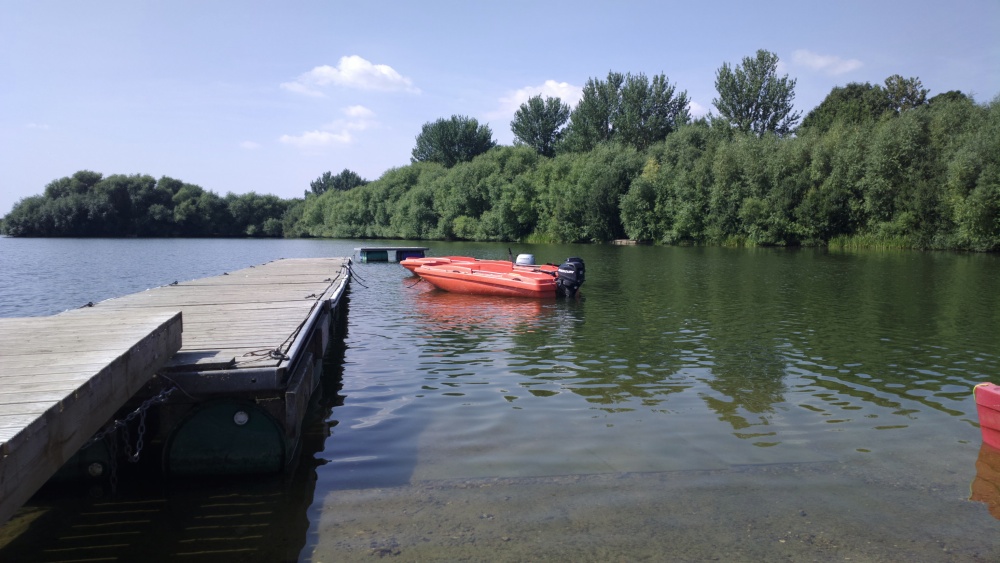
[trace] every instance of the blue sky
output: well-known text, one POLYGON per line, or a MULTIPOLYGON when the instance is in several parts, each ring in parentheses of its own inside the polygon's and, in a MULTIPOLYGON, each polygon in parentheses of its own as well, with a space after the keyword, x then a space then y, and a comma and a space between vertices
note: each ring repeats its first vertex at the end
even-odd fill
POLYGON ((83 169, 109 174, 167 175, 218 193, 268 193, 298 198, 322 172, 350 169, 371 180, 390 168, 406 165, 422 124, 458 113, 489 124, 499 144, 512 144, 509 124, 518 105, 534 94, 557 96, 574 105, 589 77, 605 78, 609 71, 664 75, 690 98, 694 116, 713 111, 715 72, 725 61, 734 65, 763 48, 779 55, 782 73, 796 80, 796 105, 803 115, 820 103, 833 87, 853 82, 881 83, 891 74, 920 78, 931 95, 959 89, 985 104, 1000 93, 1000 3, 996 0, 830 1, 707 0, 683 3, 659 1, 386 1, 39 0, 3 0, 0 7, 0 214, 6 214, 20 198, 41 193, 48 182, 83 169))

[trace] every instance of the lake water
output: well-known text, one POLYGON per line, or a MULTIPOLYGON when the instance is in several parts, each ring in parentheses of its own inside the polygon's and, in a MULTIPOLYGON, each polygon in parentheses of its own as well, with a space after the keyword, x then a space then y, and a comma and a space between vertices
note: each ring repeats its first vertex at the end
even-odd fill
MULTIPOLYGON (((307 425, 302 460, 285 478, 168 483, 134 482, 115 491, 64 492, 37 498, 0 532, 0 561, 127 560, 345 561, 390 558, 400 561, 622 561, 723 560, 1000 561, 1000 508, 970 499, 970 484, 979 476, 1000 484, 1000 467, 981 441, 971 389, 977 382, 1000 381, 1000 256, 905 252, 829 252, 820 250, 628 247, 585 245, 510 245, 544 263, 580 255, 587 263, 587 279, 579 299, 551 301, 469 297, 438 292, 395 264, 355 264, 344 343, 330 352, 319 408, 307 425)), ((154 286, 216 274, 284 257, 350 256, 358 246, 425 242, 317 240, 56 240, 0 238, 0 317, 45 315, 154 286)), ((508 244, 431 242, 432 254, 507 258, 508 244)))

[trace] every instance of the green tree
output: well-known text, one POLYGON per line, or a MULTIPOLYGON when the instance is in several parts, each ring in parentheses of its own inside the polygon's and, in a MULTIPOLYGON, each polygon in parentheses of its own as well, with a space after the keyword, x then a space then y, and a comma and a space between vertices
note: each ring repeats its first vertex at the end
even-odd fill
POLYGON ((628 238, 638 240, 652 240, 660 238, 659 222, 656 211, 656 178, 661 168, 660 164, 655 159, 649 158, 646 163, 640 176, 633 181, 627 193, 622 196, 620 205, 622 224, 624 230, 628 238))
POLYGON ((281 219, 291 201, 281 199, 273 195, 261 195, 251 191, 242 195, 227 194, 225 200, 233 221, 232 233, 239 236, 243 235, 255 237, 267 236, 272 237, 282 237, 282 228, 281 219))
POLYGON ((525 146, 516 147, 504 146, 453 168, 439 182, 440 189, 434 200, 435 206, 441 217, 438 228, 443 237, 473 240, 521 240, 535 229, 537 217, 535 189, 526 178, 536 167, 540 157, 532 148, 525 146))
POLYGON ((542 161, 532 182, 537 188, 538 210, 538 226, 533 239, 563 242, 594 242, 607 241, 625 237, 625 228, 622 222, 620 203, 634 181, 642 172, 645 161, 642 155, 632 147, 617 143, 603 143, 589 153, 564 153, 551 160, 542 161))
POLYGON ((419 239, 432 238, 435 234, 439 218, 434 211, 435 194, 433 185, 425 184, 419 184, 405 193, 396 204, 391 220, 392 229, 398 238, 411 239, 419 239))
POLYGON ((73 174, 73 177, 66 177, 56 180, 46 185, 44 193, 45 197, 51 199, 55 199, 73 194, 85 194, 89 192, 91 188, 103 179, 103 174, 86 170, 82 170, 73 174))
POLYGON ((177 190, 172 199, 174 206, 173 220, 178 229, 178 233, 184 236, 235 236, 244 234, 237 232, 231 232, 232 216, 225 201, 213 192, 205 190, 199 186, 191 184, 182 184, 177 190))
POLYGON ((671 244, 686 241, 695 242, 705 240, 705 227, 710 191, 713 184, 712 171, 713 156, 718 144, 728 137, 728 131, 710 127, 704 119, 682 127, 663 142, 655 145, 646 151, 647 159, 642 173, 631 185, 621 202, 622 222, 629 238, 652 240, 671 244))
POLYGON ((850 125, 841 121, 834 124, 832 128, 823 135, 817 135, 806 140, 809 157, 808 171, 809 175, 808 187, 795 211, 799 234, 804 243, 816 245, 826 244, 833 237, 854 234, 862 223, 861 203, 863 182, 866 172, 866 157, 874 124, 862 125, 850 125))
POLYGON ((496 142, 492 138, 492 130, 486 125, 480 125, 476 119, 464 116, 454 115, 447 119, 443 118, 423 124, 421 132, 416 138, 416 145, 412 151, 411 162, 437 162, 449 168, 460 162, 466 162, 496 146, 496 142))
POLYGON ((301 238, 308 237, 309 233, 302 221, 306 207, 305 199, 294 199, 289 201, 289 206, 285 211, 281 218, 283 236, 286 238, 301 238))
POLYGON ((515 145, 526 145, 532 147, 539 154, 549 157, 554 156, 556 143, 562 138, 563 128, 569 119, 570 107, 562 102, 559 98, 547 97, 543 100, 540 94, 531 98, 519 107, 511 124, 511 128, 515 138, 515 145))
POLYGON ((368 184, 369 182, 356 173, 346 168, 336 176, 328 171, 312 182, 310 184, 311 192, 306 192, 306 195, 312 194, 316 195, 320 195, 330 190, 345 191, 368 184))
POLYGON ((937 99, 940 95, 931 100, 931 108, 938 106, 937 113, 960 113, 965 115, 965 128, 954 127, 952 118, 941 120, 952 125, 947 129, 953 133, 951 139, 954 148, 948 159, 944 179, 949 204, 955 225, 955 247, 979 251, 1000 251, 1000 95, 984 106, 973 105, 970 100, 949 102, 937 99), (955 136, 955 131, 961 131, 960 137, 955 136))
POLYGON ((745 57, 741 64, 733 68, 726 62, 717 72, 715 84, 719 97, 712 101, 723 117, 738 129, 755 134, 759 137, 769 132, 782 136, 791 134, 802 113, 793 111, 794 89, 797 80, 777 76, 778 56, 763 49, 757 51, 756 57, 745 57))
POLYGON ((582 91, 582 97, 571 114, 567 141, 569 146, 576 151, 583 152, 591 150, 598 144, 612 140, 614 132, 614 120, 619 111, 620 99, 620 90, 625 78, 621 73, 609 72, 606 81, 593 78, 589 78, 582 91))
POLYGON ((947 102, 964 102, 973 103, 973 99, 957 89, 951 91, 945 92, 934 96, 928 100, 928 104, 931 105, 939 104, 947 102))
POLYGON ((923 111, 913 111, 879 124, 874 131, 865 156, 867 166, 864 180, 862 209, 865 214, 868 233, 883 239, 905 241, 907 245, 926 246, 943 217, 937 210, 940 196, 935 188, 937 169, 937 151, 931 140, 928 113, 923 111))
POLYGON ((617 141, 643 151, 653 143, 663 140, 679 126, 689 122, 688 100, 686 92, 677 93, 675 86, 669 83, 665 75, 657 75, 651 80, 641 73, 637 75, 609 72, 606 81, 590 78, 584 87, 581 100, 570 116, 571 121, 568 133, 567 145, 575 151, 589 151, 602 142, 617 141))
POLYGON ((905 111, 927 104, 927 98, 928 90, 923 88, 920 79, 915 77, 905 78, 897 74, 889 77, 885 80, 885 89, 890 108, 898 114, 905 111))
POLYGON ((664 140, 674 130, 690 121, 688 106, 689 102, 686 92, 676 93, 676 87, 668 82, 666 76, 662 74, 653 76, 651 81, 642 73, 638 75, 627 75, 620 93, 621 101, 618 114, 615 118, 615 132, 618 140, 639 150, 644 150, 654 143, 664 140))
POLYGON ((821 104, 808 113, 801 123, 800 130, 809 130, 824 133, 830 130, 837 121, 847 124, 859 124, 877 121, 883 114, 892 109, 886 91, 879 86, 868 83, 850 83, 843 87, 834 87, 821 104))

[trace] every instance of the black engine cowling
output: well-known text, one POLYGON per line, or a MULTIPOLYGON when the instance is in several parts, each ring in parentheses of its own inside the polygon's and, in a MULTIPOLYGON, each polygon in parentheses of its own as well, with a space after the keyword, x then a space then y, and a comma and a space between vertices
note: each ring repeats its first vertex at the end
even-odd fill
POLYGON ((563 264, 559 266, 557 276, 557 291, 560 295, 569 296, 574 296, 585 280, 585 268, 584 261, 578 257, 569 257, 563 264))

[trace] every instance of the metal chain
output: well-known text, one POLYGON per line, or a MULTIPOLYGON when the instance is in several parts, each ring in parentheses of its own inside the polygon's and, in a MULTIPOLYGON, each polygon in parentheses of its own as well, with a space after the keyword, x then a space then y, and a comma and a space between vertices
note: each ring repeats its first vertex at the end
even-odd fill
POLYGON ((133 463, 138 462, 144 443, 144 436, 146 429, 146 411, 144 410, 140 415, 140 420, 138 428, 138 435, 134 453, 135 454, 128 457, 129 461, 133 463))
POLYGON ((141 405, 131 412, 122 420, 115 420, 94 436, 83 448, 91 446, 120 429, 125 446, 125 452, 129 461, 133 463, 138 462, 144 443, 144 435, 146 431, 146 412, 154 405, 164 403, 176 387, 170 387, 164 389, 156 395, 144 401, 141 405), (128 426, 136 417, 139 417, 138 435, 135 448, 131 448, 128 426))
POLYGON ((127 459, 132 460, 132 449, 130 445, 130 433, 127 424, 121 424, 121 431, 122 441, 124 445, 125 454, 127 459))

